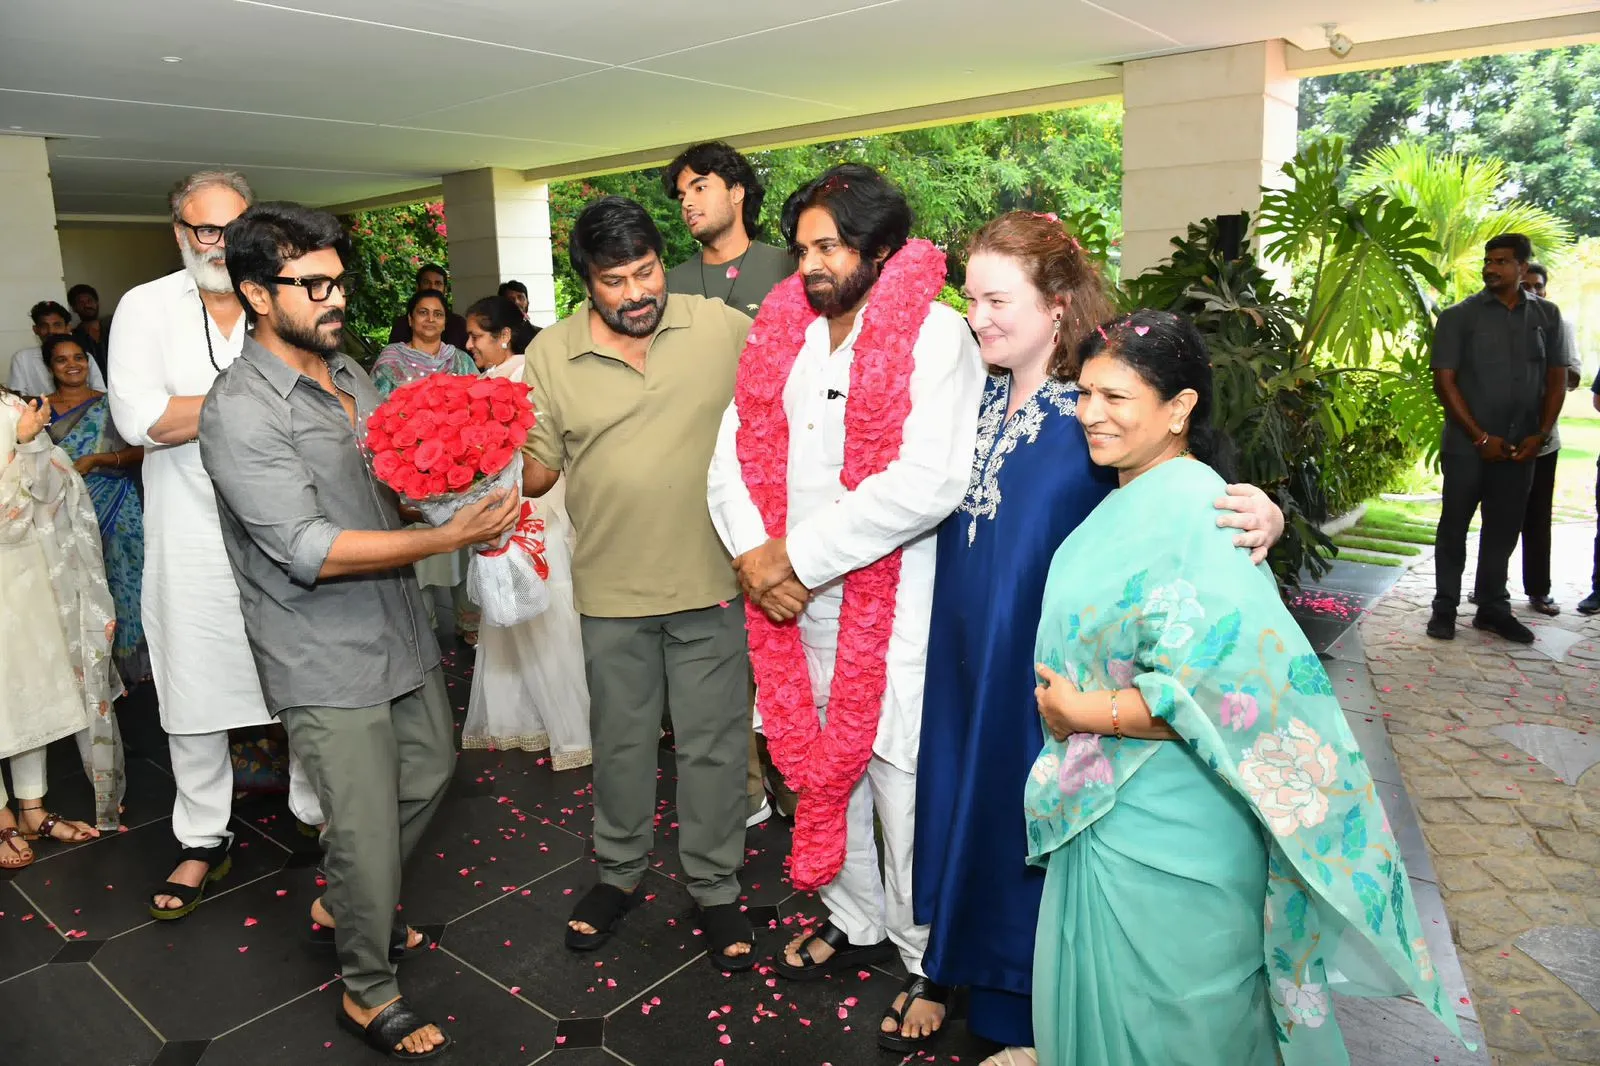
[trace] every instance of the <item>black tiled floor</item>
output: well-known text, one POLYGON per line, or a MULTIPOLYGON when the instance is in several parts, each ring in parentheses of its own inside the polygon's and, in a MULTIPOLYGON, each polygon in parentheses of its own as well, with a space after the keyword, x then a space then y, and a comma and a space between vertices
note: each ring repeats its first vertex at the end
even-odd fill
POLYGON ((4 981, 50 961, 66 942, 61 934, 52 929, 48 920, 40 915, 33 906, 11 883, 0 883, 0 981, 4 981))
POLYGON ((557 827, 544 825, 532 820, 518 821, 508 805, 486 796, 445 801, 407 870, 405 905, 408 919, 414 923, 444 924, 455 920, 587 855, 587 841, 557 827))
MULTIPOLYGON (((14 875, 13 882, 42 912, 65 930, 81 930, 92 938, 112 938, 149 922, 148 901, 151 891, 172 872, 177 850, 166 818, 78 846, 48 845, 40 849, 38 862, 14 875)), ((237 843, 233 852, 233 869, 226 879, 213 886, 212 892, 223 893, 282 868, 288 855, 280 848, 236 823, 237 843)))
MULTIPOLYGON (((522 752, 463 752, 449 793, 407 874, 406 917, 437 942, 402 965, 401 982, 416 1008, 445 1025, 457 1045, 447 1063, 489 1066, 737 1066, 775 1062, 867 1066, 901 1062, 877 1048, 874 1030, 905 974, 897 961, 803 985, 776 978, 769 961, 802 926, 825 913, 814 893, 795 893, 784 875, 789 827, 776 817, 747 833, 742 898, 756 928, 757 970, 730 976, 710 965, 677 858, 674 757, 664 745, 658 771, 658 837, 642 890, 647 898, 602 950, 583 956, 566 951, 560 938, 570 909, 596 879, 589 839, 592 815, 590 770, 553 772, 547 758, 522 752)), ((139 827, 78 848, 45 846, 35 866, 0 881, 0 1002, 26 1005, 30 1024, 8 1026, 6 1063, 88 1066, 270 1066, 290 1062, 359 1066, 382 1061, 334 1023, 341 988, 331 952, 306 943, 307 911, 317 892, 313 841, 299 834, 281 796, 254 798, 236 805, 235 871, 193 915, 178 923, 154 923, 145 914, 145 896, 171 866, 170 781, 159 759, 130 762, 129 814, 139 827)), ((966 1031, 958 997, 944 1035, 914 1062, 976 1063, 991 1050, 966 1031)), ((53 804, 75 814, 89 797, 70 745, 54 751, 53 804)), ((469 687, 469 654, 448 662, 458 717, 469 687)))
POLYGON ((307 942, 309 904, 316 894, 311 870, 284 871, 219 896, 179 923, 151 922, 106 944, 96 956, 95 966, 167 1040, 208 1040, 323 984, 337 979, 338 965, 332 953, 307 942))
POLYGON ((5 1028, 5 1062, 20 1064, 70 1064, 74 1066, 126 1066, 130 1063, 150 1063, 161 1050, 162 1042, 119 997, 90 965, 80 963, 38 968, 0 985, 8 1012, 5 1028))
POLYGON ((646 895, 641 904, 623 918, 613 939, 599 951, 580 954, 567 950, 561 940, 573 904, 595 883, 594 869, 588 862, 577 862, 530 887, 527 897, 517 893, 448 927, 440 945, 508 987, 521 987, 523 995, 560 1018, 602 1016, 695 959, 703 949, 693 934, 692 902, 685 889, 670 880, 650 873, 639 889, 646 895))
MULTIPOLYGON (((553 1046, 556 1024, 546 1014, 479 975, 443 951, 434 950, 406 963, 400 975, 410 999, 448 1032, 454 1044, 446 1062, 463 1066, 521 1066, 542 1056, 553 1046)), ((281 1066, 288 1063, 335 1064, 376 1064, 390 1060, 364 1048, 335 1022, 342 990, 336 981, 292 1001, 213 1041, 200 1061, 201 1066, 281 1066)))

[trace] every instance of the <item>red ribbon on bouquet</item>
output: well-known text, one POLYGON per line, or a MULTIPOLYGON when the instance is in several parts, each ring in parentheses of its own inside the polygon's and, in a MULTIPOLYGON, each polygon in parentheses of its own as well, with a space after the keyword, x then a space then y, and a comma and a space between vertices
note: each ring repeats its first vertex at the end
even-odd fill
POLYGON ((520 518, 507 543, 499 548, 480 552, 487 557, 497 557, 506 553, 514 546, 532 556, 536 571, 542 580, 549 580, 549 568, 546 558, 545 523, 542 518, 535 517, 533 501, 523 499, 521 508, 520 518))

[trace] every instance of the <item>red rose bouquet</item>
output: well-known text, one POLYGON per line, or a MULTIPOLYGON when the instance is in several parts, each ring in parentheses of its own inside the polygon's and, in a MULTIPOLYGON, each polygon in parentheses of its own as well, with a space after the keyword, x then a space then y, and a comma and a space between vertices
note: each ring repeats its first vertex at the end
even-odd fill
MULTIPOLYGON (((366 418, 364 444, 376 477, 414 504, 435 525, 444 523, 460 509, 504 488, 520 493, 522 469, 520 449, 538 419, 526 385, 518 381, 436 373, 401 386, 366 418)), ((475 550, 467 575, 468 594, 482 609, 484 623, 509 626, 537 617, 549 604, 542 572, 543 522, 526 506, 518 526, 496 548, 475 550)))

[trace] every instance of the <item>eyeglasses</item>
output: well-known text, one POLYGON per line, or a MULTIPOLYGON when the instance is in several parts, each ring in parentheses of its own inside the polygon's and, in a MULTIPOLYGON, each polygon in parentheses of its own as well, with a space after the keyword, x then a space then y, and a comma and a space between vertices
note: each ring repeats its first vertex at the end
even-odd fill
POLYGON ((333 287, 337 286, 347 297, 353 294, 359 286, 358 276, 351 274, 346 274, 336 278, 320 275, 299 277, 277 276, 271 279, 275 283, 298 286, 304 289, 309 300, 313 302, 323 302, 329 298, 333 287))
POLYGON ((222 240, 225 226, 204 224, 196 225, 180 219, 179 223, 188 229, 193 235, 197 243, 206 246, 214 246, 222 240))

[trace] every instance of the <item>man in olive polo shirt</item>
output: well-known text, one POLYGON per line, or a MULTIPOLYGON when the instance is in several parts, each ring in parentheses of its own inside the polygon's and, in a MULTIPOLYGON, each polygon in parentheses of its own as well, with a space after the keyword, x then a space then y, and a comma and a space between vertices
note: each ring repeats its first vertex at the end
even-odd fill
POLYGON ((653 841, 659 726, 665 711, 671 714, 677 753, 680 856, 691 894, 699 905, 712 963, 727 971, 750 968, 753 933, 737 902, 743 853, 751 675, 738 582, 706 506, 707 476, 721 417, 732 397, 736 368, 750 320, 719 301, 667 293, 661 235, 642 206, 620 197, 606 197, 586 207, 574 224, 569 249, 572 266, 586 284, 590 300, 566 319, 543 331, 528 350, 526 376, 542 413, 525 449, 525 493, 540 496, 564 473, 576 541, 572 574, 590 690, 594 759, 594 842, 600 882, 575 906, 565 939, 573 950, 593 950, 604 944, 634 900, 653 841))
POLYGON ((1435 388, 1446 414, 1441 453, 1443 500, 1436 540, 1436 593, 1426 633, 1436 639, 1454 639, 1469 522, 1481 503, 1482 522, 1474 600, 1478 606, 1473 625, 1519 643, 1532 643, 1534 634, 1511 613, 1506 581, 1509 558, 1517 543, 1539 452, 1553 430, 1561 408, 1566 376, 1560 311, 1555 305, 1523 291, 1521 281, 1532 252, 1527 236, 1507 232, 1486 242, 1483 274, 1485 289, 1440 313, 1431 359, 1435 388))

